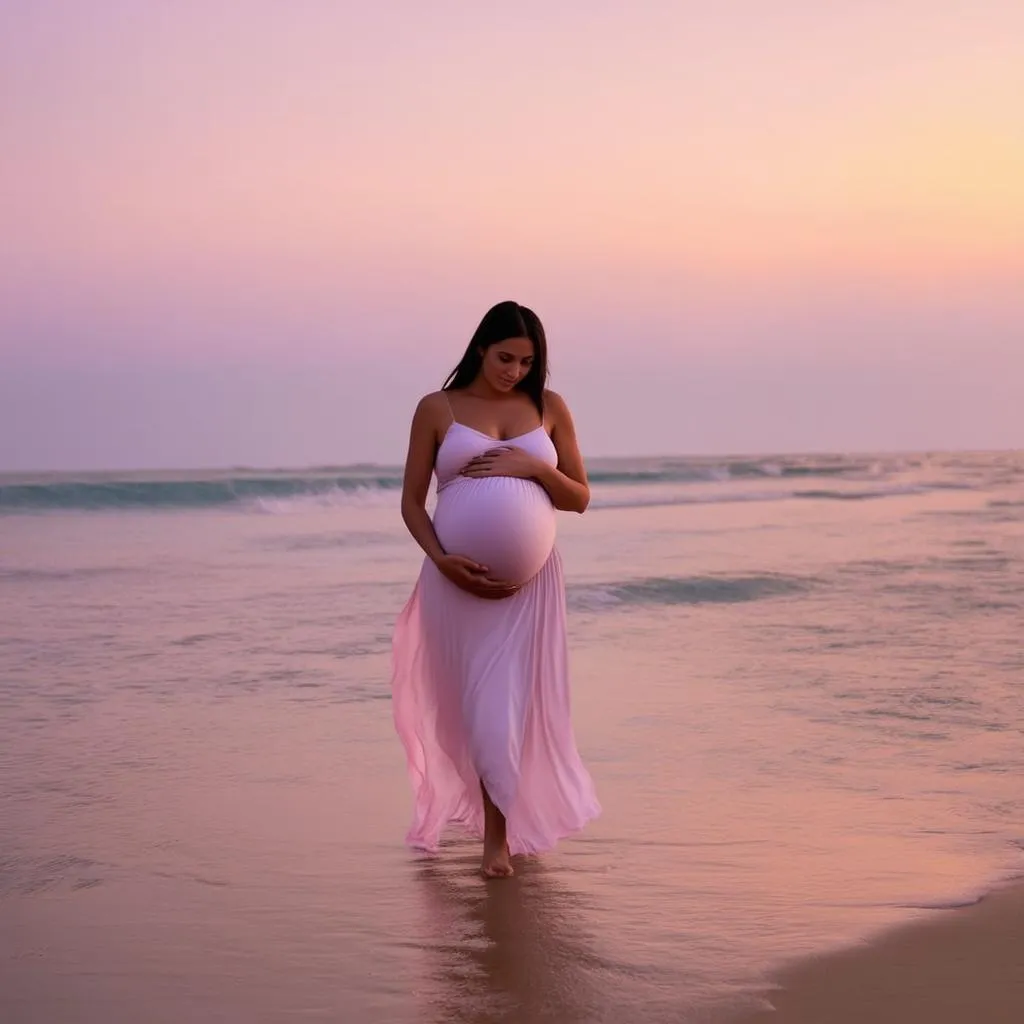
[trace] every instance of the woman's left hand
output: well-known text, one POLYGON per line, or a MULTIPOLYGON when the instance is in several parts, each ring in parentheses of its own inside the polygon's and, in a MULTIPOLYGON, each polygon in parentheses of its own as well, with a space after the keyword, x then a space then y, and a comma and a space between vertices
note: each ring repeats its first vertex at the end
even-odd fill
POLYGON ((503 476, 530 479, 535 477, 541 464, 539 460, 522 449, 514 446, 498 446, 487 451, 471 460, 461 471, 461 475, 475 478, 503 476))

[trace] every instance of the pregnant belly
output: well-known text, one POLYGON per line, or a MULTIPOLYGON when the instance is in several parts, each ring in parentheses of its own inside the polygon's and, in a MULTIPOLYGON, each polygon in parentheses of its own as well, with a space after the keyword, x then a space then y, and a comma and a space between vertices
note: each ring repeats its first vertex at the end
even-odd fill
POLYGON ((533 481, 507 478, 460 478, 444 489, 439 496, 433 519, 435 531, 441 544, 448 553, 464 555, 488 567, 490 577, 518 584, 525 583, 538 573, 550 556, 555 540, 555 511, 546 492, 533 481))

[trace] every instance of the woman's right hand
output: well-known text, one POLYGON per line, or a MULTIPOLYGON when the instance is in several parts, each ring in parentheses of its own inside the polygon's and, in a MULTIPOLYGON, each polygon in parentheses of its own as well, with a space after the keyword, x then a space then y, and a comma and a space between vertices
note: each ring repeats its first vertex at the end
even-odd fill
POLYGON ((443 575, 461 589, 475 596, 487 599, 501 599, 509 597, 518 592, 521 586, 504 581, 495 580, 487 575, 488 568, 465 556, 454 554, 445 554, 434 562, 443 575))

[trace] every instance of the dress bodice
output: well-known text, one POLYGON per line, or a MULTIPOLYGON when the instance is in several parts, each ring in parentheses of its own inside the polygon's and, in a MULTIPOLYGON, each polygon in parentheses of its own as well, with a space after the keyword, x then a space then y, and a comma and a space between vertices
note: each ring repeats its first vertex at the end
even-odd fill
POLYGON ((435 471, 439 492, 458 477, 462 469, 475 457, 494 448, 507 447, 520 448, 553 466, 557 465, 558 459, 554 444, 543 426, 539 426, 528 432, 503 440, 494 438, 457 421, 452 421, 439 447, 435 460, 435 471))

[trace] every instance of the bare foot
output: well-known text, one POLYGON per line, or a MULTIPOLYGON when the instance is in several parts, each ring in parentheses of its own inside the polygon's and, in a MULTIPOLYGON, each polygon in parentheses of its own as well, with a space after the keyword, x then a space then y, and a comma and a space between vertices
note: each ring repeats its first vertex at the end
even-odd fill
POLYGON ((483 857, 481 868, 485 878, 496 878, 511 877, 514 873, 510 860, 510 852, 506 841, 497 842, 489 839, 485 839, 483 857))
POLYGON ((485 824, 483 858, 481 868, 485 879, 511 877, 514 873, 510 861, 510 853, 507 841, 506 819, 491 799, 487 790, 481 780, 481 788, 484 806, 485 824))

